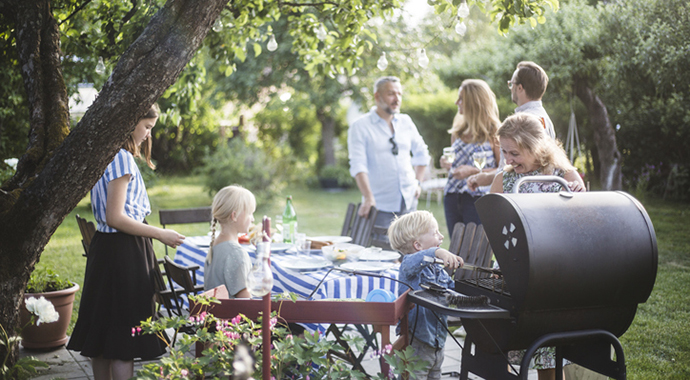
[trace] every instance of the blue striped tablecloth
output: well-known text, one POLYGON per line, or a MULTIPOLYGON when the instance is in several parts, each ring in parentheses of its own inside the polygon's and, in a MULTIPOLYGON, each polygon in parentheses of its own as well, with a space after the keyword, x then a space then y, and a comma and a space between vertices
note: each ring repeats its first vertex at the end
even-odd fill
MULTIPOLYGON (((397 266, 392 269, 377 273, 392 279, 350 274, 336 271, 331 271, 312 297, 312 299, 366 299, 369 292, 375 289, 386 289, 391 291, 397 298, 399 282, 393 280, 398 278, 397 266)), ((300 272, 284 268, 280 265, 288 260, 294 260, 295 256, 287 252, 283 253, 273 253, 271 257, 271 265, 274 278, 273 294, 291 292, 307 298, 327 274, 329 268, 313 271, 300 272)), ((174 261, 185 266, 198 264, 199 268, 196 273, 197 282, 203 285, 204 277, 204 262, 209 248, 195 244, 204 238, 188 237, 183 244, 178 247, 174 261)), ((255 258, 254 246, 246 246, 251 258, 255 258)), ((323 330, 321 326, 307 326, 312 331, 316 329, 323 330)), ((320 251, 313 250, 313 255, 320 255, 320 251)))

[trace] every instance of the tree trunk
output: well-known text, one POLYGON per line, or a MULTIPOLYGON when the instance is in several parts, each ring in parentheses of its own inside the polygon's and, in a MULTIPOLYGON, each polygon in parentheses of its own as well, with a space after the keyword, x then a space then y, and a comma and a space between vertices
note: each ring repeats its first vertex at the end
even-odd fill
MULTIPOLYGON (((145 30, 123 55, 97 98, 74 130, 69 132, 67 93, 60 65, 59 32, 50 8, 51 0, 14 0, 5 4, 1 8, 8 20, 13 20, 23 78, 30 105, 30 140, 27 152, 20 160, 16 175, 0 192, 0 323, 12 336, 19 323, 18 310, 28 278, 50 238, 65 217, 91 189, 134 128, 137 122, 165 90, 174 83, 199 46, 228 0, 171 0, 154 16, 145 30)), ((4 357, 7 348, 0 346, 0 357, 4 357)), ((14 351, 10 367, 17 357, 14 351)))
POLYGON ((335 136, 335 120, 329 113, 322 108, 317 109, 317 117, 322 126, 323 152, 323 160, 324 166, 332 166, 336 165, 335 150, 334 142, 335 136))
POLYGON ((622 189, 621 159, 621 155, 617 148, 615 133, 612 127, 605 104, 601 100, 588 85, 587 78, 581 78, 575 77, 575 90, 576 94, 586 107, 589 113, 590 120, 594 133, 594 141, 597 148, 597 153, 599 164, 599 176, 602 189, 608 191, 622 189))

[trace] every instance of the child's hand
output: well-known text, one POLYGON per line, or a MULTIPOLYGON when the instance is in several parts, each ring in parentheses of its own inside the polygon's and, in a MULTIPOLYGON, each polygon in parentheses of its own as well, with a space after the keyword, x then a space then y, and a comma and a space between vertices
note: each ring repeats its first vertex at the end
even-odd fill
POLYGON ((455 255, 449 251, 441 248, 440 248, 435 251, 435 256, 440 259, 444 261, 444 266, 452 269, 456 269, 459 267, 465 265, 461 257, 455 255))

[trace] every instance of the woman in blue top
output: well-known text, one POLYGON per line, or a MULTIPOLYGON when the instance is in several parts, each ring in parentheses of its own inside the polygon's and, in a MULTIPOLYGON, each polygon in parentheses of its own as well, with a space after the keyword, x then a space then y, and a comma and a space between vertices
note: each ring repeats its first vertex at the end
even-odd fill
POLYGON ((132 329, 154 314, 154 286, 152 272, 157 264, 152 245, 152 237, 171 247, 176 247, 183 242, 184 237, 173 230, 159 228, 146 224, 144 218, 152 212, 144 183, 134 158, 143 156, 149 167, 154 167, 151 161, 151 131, 157 120, 160 110, 155 103, 147 114, 140 120, 129 138, 91 191, 92 210, 97 222, 97 231, 90 245, 78 319, 67 348, 71 350, 80 351, 82 355, 92 358, 93 374, 95 379, 130 379, 133 375, 133 358, 152 359, 165 353, 165 344, 157 336, 132 334, 132 329))
POLYGON ((444 207, 447 226, 451 238, 456 222, 468 223, 473 222, 477 224, 481 223, 473 202, 490 190, 488 186, 473 191, 468 187, 466 178, 481 171, 474 164, 475 155, 482 154, 485 159, 485 166, 486 170, 497 167, 495 157, 500 157, 499 145, 495 134, 500 124, 498 108, 494 94, 483 80, 469 79, 463 82, 459 89, 458 98, 456 102, 458 109, 450 134, 452 147, 455 155, 453 162, 449 162, 442 156, 440 163, 441 167, 449 170, 448 181, 444 190, 444 207))

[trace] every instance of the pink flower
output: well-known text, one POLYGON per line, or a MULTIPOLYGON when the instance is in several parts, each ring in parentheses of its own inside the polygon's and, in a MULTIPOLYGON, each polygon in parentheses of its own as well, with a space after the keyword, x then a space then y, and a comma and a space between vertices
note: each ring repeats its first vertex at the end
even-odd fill
POLYGON ((134 337, 136 333, 136 329, 133 327, 131 331, 131 336, 134 337))
POLYGON ((242 320, 241 315, 238 315, 230 321, 232 322, 230 323, 235 324, 239 324, 241 320, 242 320))
POLYGON ((289 334, 285 337, 290 340, 294 339, 293 338, 293 335, 291 334, 289 334))
POLYGON ((270 328, 271 329, 275 328, 274 327, 277 323, 277 319, 278 318, 275 317, 271 318, 269 322, 270 328))
POLYGON ((387 344, 384 348, 384 353, 389 354, 392 352, 392 348, 393 348, 391 344, 387 344))
POLYGON ((140 328, 142 327, 138 327, 136 328, 137 334, 141 334, 142 329, 140 328))
POLYGON ((181 375, 182 376, 187 377, 188 375, 188 370, 186 369, 182 369, 180 373, 181 375))

